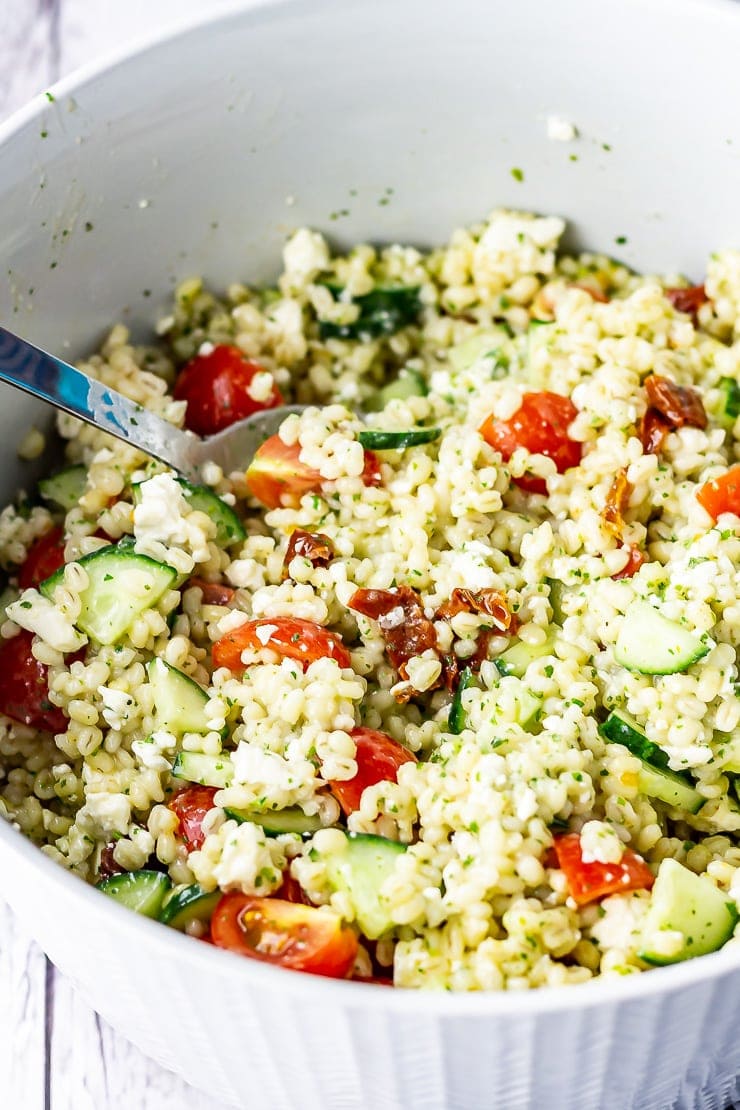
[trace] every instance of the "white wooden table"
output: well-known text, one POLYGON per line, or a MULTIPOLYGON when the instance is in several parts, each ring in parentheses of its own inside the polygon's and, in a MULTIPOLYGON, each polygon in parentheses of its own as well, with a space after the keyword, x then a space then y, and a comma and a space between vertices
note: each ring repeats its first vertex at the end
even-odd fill
MULTIPOLYGON (((0 900, 0 1107, 4 1110, 151 1110, 226 1110, 222 1105, 197 1092, 147 1058, 116 1033, 81 1000, 67 980, 61 976, 15 922, 10 909, 0 900)), ((212 0, 0 0, 0 119, 77 66, 159 26, 170 26, 213 5, 212 0)))

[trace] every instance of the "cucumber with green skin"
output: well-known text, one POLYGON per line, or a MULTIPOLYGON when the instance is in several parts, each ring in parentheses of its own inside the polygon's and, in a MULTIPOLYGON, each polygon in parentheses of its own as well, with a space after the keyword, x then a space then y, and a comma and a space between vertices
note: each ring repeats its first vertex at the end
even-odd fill
POLYGON ((234 769, 230 757, 226 754, 220 754, 216 756, 198 752, 182 751, 177 754, 171 772, 174 777, 190 782, 221 789, 228 787, 233 780, 234 769))
POLYGON ((76 464, 66 468, 47 478, 41 480, 38 484, 39 493, 44 500, 52 501, 67 512, 77 505, 85 491, 87 482, 87 468, 81 464, 76 464))
POLYGON ((604 723, 599 726, 599 732, 608 742, 621 744, 640 760, 642 765, 639 774, 639 788, 642 793, 693 814, 697 813, 707 801, 696 789, 690 775, 675 772, 670 769, 668 757, 665 751, 649 739, 645 733, 630 715, 621 710, 612 712, 604 723))
POLYGON ((377 451, 388 450, 402 450, 408 447, 426 444, 436 441, 441 436, 441 428, 418 428, 401 431, 387 431, 376 429, 369 429, 362 431, 358 434, 358 439, 363 448, 377 451))
MULTIPOLYGON (((246 534, 243 524, 233 509, 209 487, 191 484, 183 478, 177 477, 176 480, 192 509, 204 513, 215 523, 217 530, 215 540, 220 547, 226 547, 245 540, 246 534)), ((137 483, 132 486, 134 504, 140 504, 142 497, 141 488, 144 483, 137 483)))
POLYGON ((312 858, 324 861, 328 881, 333 890, 345 893, 354 910, 356 921, 365 936, 373 941, 388 932, 394 925, 390 912, 390 907, 383 898, 381 889, 385 881, 394 872, 398 859, 406 850, 405 845, 385 838, 369 834, 350 834, 346 836, 343 850, 334 850, 323 855, 314 847, 311 852, 312 858))
POLYGON ((734 902, 705 876, 697 875, 672 858, 666 858, 661 863, 655 884, 651 892, 650 907, 642 925, 639 958, 650 964, 661 966, 682 961, 718 950, 731 938, 738 920, 738 913, 734 902), (683 942, 676 950, 667 952, 661 941, 661 933, 674 932, 682 934, 683 942))
MULTIPOLYGON (((351 303, 359 307, 358 319, 347 325, 325 320, 318 320, 319 337, 322 341, 333 339, 368 341, 380 337, 393 335, 402 328, 416 322, 421 312, 421 304, 418 287, 412 286, 391 285, 377 287, 366 294, 351 298, 351 303)), ((342 296, 342 287, 332 283, 326 283, 336 301, 342 296)))
POLYGON ((459 680, 449 710, 447 731, 455 735, 460 734, 466 726, 466 714, 462 704, 462 696, 464 692, 475 684, 474 674, 470 667, 465 667, 460 674, 459 680))
POLYGON ((97 888, 128 908, 144 916, 155 918, 159 915, 165 896, 171 888, 171 882, 168 876, 162 872, 143 869, 114 875, 97 883, 97 888))
POLYGON ((279 810, 243 810, 226 807, 224 811, 226 816, 241 823, 249 822, 261 825, 266 835, 272 837, 285 834, 295 834, 303 836, 311 835, 323 827, 318 815, 306 815, 297 805, 279 810))
POLYGON ((424 379, 417 371, 407 368, 403 368, 396 379, 379 389, 369 398, 365 405, 366 411, 374 412, 383 410, 392 400, 406 400, 414 396, 427 396, 428 388, 424 379))
POLYGON ((622 619, 614 650, 615 660, 627 669, 638 673, 660 675, 681 673, 708 654, 713 645, 709 637, 690 632, 681 624, 664 616, 646 600, 636 599, 628 607, 622 619))
POLYGON ((454 373, 463 373, 485 359, 500 365, 503 345, 512 337, 508 328, 502 325, 498 325, 482 332, 478 332, 448 350, 448 357, 454 373))
POLYGON ((205 891, 197 882, 169 893, 165 898, 158 915, 158 920, 162 923, 183 932, 194 922, 208 923, 217 904, 223 896, 221 890, 205 891))
POLYGON ((153 688, 156 726, 176 734, 187 732, 204 733, 209 731, 205 710, 209 695, 189 676, 159 658, 154 658, 147 663, 147 672, 150 684, 153 688))
POLYGON ((512 675, 519 678, 523 677, 531 663, 540 658, 552 654, 553 650, 553 640, 548 637, 541 643, 534 645, 519 641, 503 652, 495 661, 496 666, 502 676, 512 675))
POLYGON ((729 377, 723 377, 718 384, 723 394, 723 408, 722 415, 726 418, 729 423, 733 423, 740 414, 740 384, 736 379, 729 377))
MULTIPOLYGON (((78 628, 102 645, 112 645, 122 638, 139 616, 155 606, 166 590, 172 586, 178 573, 170 566, 135 552, 131 546, 123 544, 104 547, 76 561, 87 573, 89 584, 80 594, 81 610, 76 622, 78 628)), ((64 566, 38 585, 40 592, 51 601, 57 586, 63 582, 64 571, 64 566)))

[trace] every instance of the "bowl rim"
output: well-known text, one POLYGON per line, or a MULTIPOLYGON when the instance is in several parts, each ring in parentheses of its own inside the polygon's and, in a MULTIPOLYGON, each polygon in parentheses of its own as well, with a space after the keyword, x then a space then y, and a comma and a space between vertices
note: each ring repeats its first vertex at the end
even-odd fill
MULTIPOLYGON (((411 1013, 417 1018, 427 1013, 431 1018, 529 1016, 556 1011, 569 1012, 670 994, 740 971, 740 941, 695 960, 620 977, 592 979, 584 983, 511 991, 465 992, 386 989, 358 981, 337 980, 295 972, 255 960, 236 960, 233 955, 134 913, 110 899, 103 898, 95 888, 48 857, 12 823, 0 818, 0 846, 20 859, 20 870, 29 870, 28 881, 38 876, 49 891, 59 890, 102 919, 110 918, 113 931, 128 936, 134 953, 142 945, 163 961, 175 959, 184 973, 189 964, 206 974, 211 969, 261 990, 279 990, 286 995, 349 1008, 411 1013)), ((244 18, 256 24, 335 7, 364 6, 367 0, 219 0, 217 5, 157 31, 145 33, 83 65, 32 98, 0 124, 0 146, 12 140, 14 136, 50 108, 50 103, 72 95, 137 57, 216 24, 244 18)), ((740 4, 735 0, 639 0, 640 5, 650 4, 675 21, 678 12, 692 18, 725 20, 740 28, 740 4)), ((398 0, 374 0, 378 3, 398 4, 398 0)), ((12 889, 7 902, 13 910, 12 889)))

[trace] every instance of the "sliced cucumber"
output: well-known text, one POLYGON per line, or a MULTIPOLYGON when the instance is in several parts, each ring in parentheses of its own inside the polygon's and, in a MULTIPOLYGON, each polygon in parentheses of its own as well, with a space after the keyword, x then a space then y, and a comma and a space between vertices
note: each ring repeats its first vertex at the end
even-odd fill
POLYGON ((454 373, 462 373, 471 368, 484 359, 491 362, 494 366, 506 369, 506 361, 502 356, 504 344, 510 339, 510 333, 507 327, 501 326, 495 326, 488 330, 476 333, 450 349, 447 354, 454 373))
POLYGON ((184 932, 190 924, 197 921, 205 924, 209 922, 214 909, 223 895, 219 889, 207 892, 196 882, 171 893, 165 898, 158 915, 159 922, 184 932))
POLYGON ((713 644, 706 635, 700 636, 686 630, 681 624, 665 617, 647 601, 639 599, 632 602, 624 615, 617 639, 614 652, 616 661, 627 669, 645 674, 671 674, 683 671, 708 654, 713 644))
POLYGON ((187 675, 159 658, 153 658, 147 665, 148 678, 154 693, 155 716, 157 727, 177 734, 187 732, 205 733, 209 731, 205 711, 208 698, 206 691, 187 675))
POLYGON ((641 944, 637 955, 645 962, 656 965, 666 965, 709 953, 721 948, 732 935, 739 917, 735 904, 705 876, 698 876, 670 857, 662 861, 651 896, 651 903, 641 931, 641 944), (683 944, 675 951, 661 942, 661 935, 672 930, 683 935, 683 944))
MULTIPOLYGON (((318 320, 319 336, 322 341, 333 338, 366 341, 384 336, 393 335, 402 328, 416 322, 422 308, 418 287, 391 285, 377 287, 367 294, 352 298, 351 303, 359 307, 359 315, 352 324, 340 324, 324 320, 318 320)), ((341 296, 342 287, 331 283, 326 283, 336 300, 341 296)))
POLYGON ((367 401, 365 407, 367 411, 382 411, 393 400, 405 400, 414 396, 427 396, 428 388, 422 375, 416 371, 405 367, 400 372, 398 378, 379 389, 367 401))
POLYGON ((167 875, 158 871, 144 869, 112 876, 98 883, 97 888, 128 908, 144 916, 155 918, 159 915, 165 896, 171 887, 171 881, 167 875))
POLYGON ((462 704, 462 696, 465 691, 473 686, 475 681, 471 667, 465 667, 461 673, 449 710, 447 731, 456 735, 460 734, 466 726, 466 714, 462 704))
POLYGON ((504 676, 512 675, 519 678, 523 677, 531 663, 540 658, 552 654, 554 644, 552 637, 547 637, 541 644, 533 645, 519 641, 502 653, 495 661, 500 674, 504 676))
POLYGON ((520 685, 515 692, 515 699, 517 707, 516 719, 521 728, 526 728, 536 720, 542 708, 542 699, 536 695, 525 686, 520 685))
POLYGON ((653 742, 649 740, 644 731, 632 716, 624 711, 620 710, 611 712, 605 722, 599 726, 599 730, 603 737, 611 742, 621 744, 641 760, 658 768, 667 769, 669 765, 669 759, 665 751, 653 742))
POLYGON ((685 811, 691 814, 696 814, 703 806, 706 800, 693 786, 689 785, 684 777, 669 770, 652 767, 644 762, 639 773, 639 778, 638 782, 641 793, 664 802, 669 805, 685 811))
POLYGON ((295 806, 279 810, 242 810, 226 807, 225 812, 228 817, 241 823, 250 822, 260 825, 267 836, 275 836, 283 834, 296 834, 304 836, 313 834, 323 827, 318 815, 306 815, 299 807, 295 806))
POLYGON ((402 450, 409 447, 426 444, 436 441, 441 436, 441 428, 418 428, 401 431, 387 431, 376 429, 369 429, 362 431, 358 434, 358 439, 363 448, 379 451, 386 450, 402 450))
POLYGON ((325 861, 328 880, 334 890, 346 893, 353 907, 358 925, 366 937, 373 941, 394 927, 389 907, 385 902, 380 892, 384 882, 394 871, 398 858, 405 850, 405 846, 397 842, 373 835, 363 834, 348 834, 343 852, 327 854, 325 858, 313 848, 312 855, 325 861))
POLYGON ((724 395, 723 414, 729 422, 733 423, 740 414, 740 384, 736 379, 728 377, 723 377, 719 383, 719 387, 724 395))
MULTIPOLYGON (((177 573, 172 567, 137 553, 127 546, 110 545, 83 557, 77 561, 84 567, 90 583, 80 596, 82 607, 77 626, 100 644, 109 645, 116 643, 144 611, 154 607, 165 592, 175 581, 177 573)), ((63 581, 64 567, 39 584, 39 590, 48 598, 52 599, 55 588, 63 581)))
POLYGON ((234 769, 230 758, 226 753, 215 756, 196 752, 182 751, 177 754, 172 769, 172 776, 187 781, 220 789, 224 789, 230 785, 233 779, 234 769))
POLYGON ((41 497, 56 504, 66 511, 68 511, 78 504, 86 488, 87 478, 87 470, 84 465, 78 464, 66 468, 49 477, 39 481, 38 486, 41 497))
MULTIPOLYGON (((235 511, 212 490, 206 486, 194 485, 182 478, 176 478, 184 496, 194 510, 202 512, 212 519, 217 527, 216 542, 220 547, 226 547, 244 540, 246 535, 245 529, 235 511)), ((142 483, 135 483, 132 488, 134 503, 139 505, 142 496, 141 491, 142 483)))
POLYGON ((566 617, 563 608, 563 601, 565 596, 568 591, 565 583, 558 579, 547 578, 546 581, 549 587, 549 600, 553 613, 553 621, 561 627, 566 617))

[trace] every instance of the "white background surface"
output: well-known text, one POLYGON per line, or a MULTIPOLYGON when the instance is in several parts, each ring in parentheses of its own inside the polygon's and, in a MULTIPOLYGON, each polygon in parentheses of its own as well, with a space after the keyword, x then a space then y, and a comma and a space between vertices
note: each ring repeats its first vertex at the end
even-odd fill
MULTIPOLYGON (((117 1034, 80 1000, 71 986, 17 926, 9 908, 0 900, 0 1107, 5 1110, 224 1110, 224 1106, 197 1092, 147 1058, 117 1034)), ((169 26, 218 4, 209 0, 0 0, 0 119, 77 66, 159 27, 169 26)))

